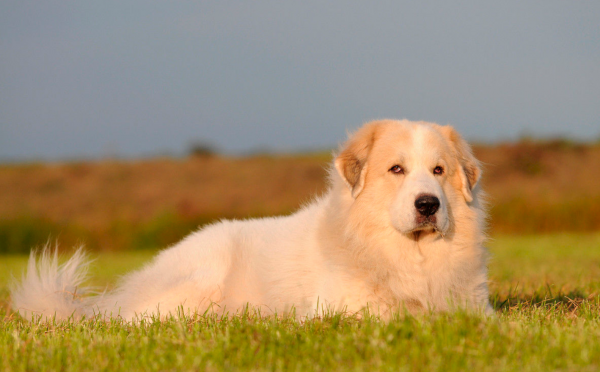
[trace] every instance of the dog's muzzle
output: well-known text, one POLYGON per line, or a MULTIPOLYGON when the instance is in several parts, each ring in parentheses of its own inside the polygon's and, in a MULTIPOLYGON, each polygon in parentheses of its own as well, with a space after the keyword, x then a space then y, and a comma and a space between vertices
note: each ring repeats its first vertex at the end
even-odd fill
POLYGON ((416 223, 417 229, 432 227, 435 231, 437 228, 437 219, 435 214, 439 210, 440 206, 440 200, 436 196, 428 194, 424 194, 418 196, 414 204, 417 211, 416 218, 416 223))
POLYGON ((425 217, 429 217, 435 214, 438 210, 440 206, 440 200, 435 196, 426 194, 418 196, 414 204, 416 209, 421 216, 425 217))

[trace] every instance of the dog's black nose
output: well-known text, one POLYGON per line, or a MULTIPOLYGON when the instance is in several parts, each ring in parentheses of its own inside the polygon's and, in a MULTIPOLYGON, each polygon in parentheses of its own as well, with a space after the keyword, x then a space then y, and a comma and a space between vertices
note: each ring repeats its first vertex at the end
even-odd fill
POLYGON ((432 215, 436 213, 440 206, 440 202, 438 198, 432 195, 422 195, 417 198, 415 202, 415 207, 420 214, 427 217, 432 215))

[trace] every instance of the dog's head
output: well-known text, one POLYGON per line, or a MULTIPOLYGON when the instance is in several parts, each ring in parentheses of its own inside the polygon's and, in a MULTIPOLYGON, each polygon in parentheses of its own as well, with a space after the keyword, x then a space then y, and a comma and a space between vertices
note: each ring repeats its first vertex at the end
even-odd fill
POLYGON ((452 226, 452 206, 456 203, 468 204, 473 202, 473 190, 480 178, 481 170, 468 145, 452 127, 421 122, 397 121, 386 120, 367 124, 350 137, 335 160, 335 168, 348 187, 355 204, 361 205, 361 210, 370 212, 370 219, 385 217, 397 231, 406 235, 420 231, 435 232, 445 235, 452 226))

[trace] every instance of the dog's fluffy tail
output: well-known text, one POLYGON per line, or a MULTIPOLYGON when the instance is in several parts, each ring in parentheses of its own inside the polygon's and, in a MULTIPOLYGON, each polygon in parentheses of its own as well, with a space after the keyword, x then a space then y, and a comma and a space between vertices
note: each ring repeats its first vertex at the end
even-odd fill
POLYGON ((46 319, 67 319, 71 317, 78 319, 85 315, 92 315, 93 304, 89 301, 95 297, 89 298, 81 297, 91 288, 80 287, 87 277, 88 266, 90 262, 83 250, 79 248, 69 260, 62 265, 58 265, 58 255, 56 250, 51 250, 47 245, 38 256, 34 250, 30 256, 26 273, 24 273, 20 283, 14 283, 11 289, 12 307, 26 319, 30 320, 39 318, 46 319))

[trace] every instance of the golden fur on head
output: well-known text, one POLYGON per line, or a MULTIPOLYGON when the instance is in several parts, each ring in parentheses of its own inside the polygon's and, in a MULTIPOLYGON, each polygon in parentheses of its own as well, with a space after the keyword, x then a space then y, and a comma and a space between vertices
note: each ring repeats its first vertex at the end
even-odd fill
POLYGON ((464 139, 450 126, 438 126, 436 125, 442 134, 444 134, 452 145, 452 150, 454 151, 454 155, 460 167, 462 188, 461 189, 465 195, 466 201, 472 201, 472 197, 471 190, 477 185, 482 173, 479 161, 474 156, 470 147, 464 139))
POLYGON ((347 184, 351 189, 354 197, 358 196, 364 185, 364 175, 366 172, 365 165, 370 152, 376 140, 377 132, 381 125, 376 122, 365 125, 347 141, 343 150, 335 159, 334 164, 336 168, 347 184))

